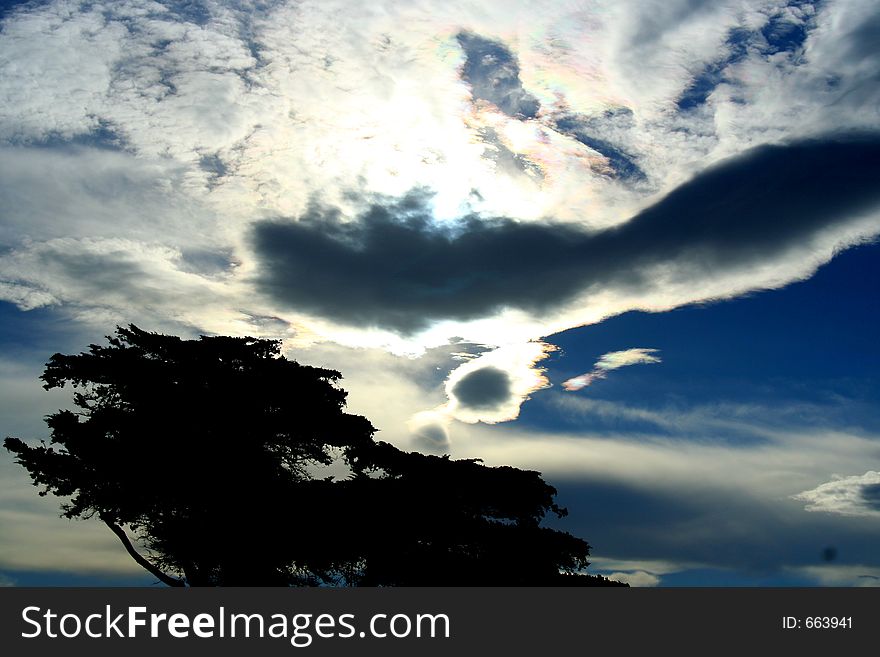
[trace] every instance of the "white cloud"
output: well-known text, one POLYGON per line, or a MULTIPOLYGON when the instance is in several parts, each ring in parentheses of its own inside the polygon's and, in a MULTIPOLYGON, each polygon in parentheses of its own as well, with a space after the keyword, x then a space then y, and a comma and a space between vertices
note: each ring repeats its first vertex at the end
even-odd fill
POLYGON ((634 571, 632 572, 622 572, 602 573, 609 579, 626 583, 633 587, 655 587, 659 585, 661 580, 657 575, 643 571, 634 571))
POLYGON ((28 498, 18 500, 18 508, 12 508, 14 499, 7 494, 7 490, 2 490, 4 504, 0 512, 0 523, 5 529, 0 535, 0 568, 11 570, 59 571, 64 570, 89 573, 144 574, 142 570, 127 554, 111 531, 100 522, 90 521, 80 522, 58 518, 57 499, 37 498, 27 483, 14 478, 9 481, 29 493, 28 498))
MULTIPOLYGON (((70 521, 59 517, 58 498, 52 496, 40 497, 24 469, 13 462, 5 450, 0 461, 0 542, 0 570, 56 570, 69 569, 83 572, 136 573, 141 569, 127 556, 115 537, 102 523, 70 521)), ((70 406, 70 390, 44 391, 38 378, 42 367, 3 358, 0 362, 0 436, 15 436, 23 439, 48 438, 48 431, 42 419, 45 415, 70 406)))
POLYGON ((626 350, 606 353, 599 358, 594 367, 607 371, 627 366, 643 363, 656 363, 661 362, 660 358, 653 355, 658 349, 635 348, 626 350))
POLYGON ((635 348, 626 350, 606 353, 599 358, 590 372, 566 380, 562 385, 566 391, 576 391, 592 384, 595 380, 606 378, 608 372, 623 367, 640 364, 660 363, 661 359, 653 354, 658 353, 657 349, 635 348))
POLYGON ((603 572, 613 571, 630 572, 646 572, 659 577, 668 574, 679 572, 685 570, 703 567, 705 564, 689 563, 679 563, 668 561, 652 560, 615 559, 599 556, 601 557, 591 557, 591 566, 603 572))
POLYGON ((880 587, 880 568, 868 565, 857 565, 829 564, 817 566, 794 567, 787 569, 792 573, 810 578, 821 586, 844 587, 880 587))
POLYGON ((831 513, 847 516, 860 516, 880 518, 880 472, 868 471, 862 475, 846 476, 835 476, 833 480, 822 484, 813 489, 796 494, 792 498, 806 503, 805 507, 807 511, 831 513))
POLYGON ((790 428, 786 429, 762 426, 759 420, 753 418, 751 431, 765 440, 751 443, 687 439, 676 433, 667 437, 646 432, 598 434, 582 431, 552 433, 523 429, 514 425, 498 429, 480 424, 457 427, 452 455, 457 458, 480 457, 493 466, 505 464, 542 471, 551 482, 555 479, 612 482, 641 490, 664 491, 677 497, 693 495, 697 491, 714 491, 713 496, 734 494, 742 499, 762 500, 787 515, 799 513, 799 506, 791 501, 791 496, 827 476, 827 472, 851 470, 876 454, 876 437, 831 429, 790 428))
POLYGON ((676 432, 668 437, 651 433, 611 433, 596 435, 585 428, 565 433, 551 433, 512 426, 457 425, 452 443, 452 458, 480 458, 488 465, 506 465, 535 470, 560 490, 559 503, 569 508, 570 515, 553 525, 585 538, 593 545, 592 571, 605 574, 643 571, 663 579, 663 575, 694 569, 727 569, 738 572, 760 572, 818 561, 822 548, 831 541, 848 561, 872 564, 871 546, 877 539, 875 518, 806 513, 791 496, 827 478, 829 471, 851 471, 877 455, 877 435, 859 435, 828 429, 761 427, 756 417, 754 432, 765 434, 760 442, 713 441, 711 437, 688 438, 676 432))
POLYGON ((513 420, 519 415, 520 407, 530 394, 550 385, 538 364, 556 348, 551 345, 540 342, 530 342, 523 345, 514 344, 501 347, 466 362, 450 372, 444 387, 450 401, 439 411, 459 421, 469 423, 481 422, 491 424, 513 420))
POLYGON ((830 401, 822 404, 791 401, 769 405, 754 403, 733 403, 722 401, 698 404, 689 403, 671 404, 657 408, 648 408, 583 396, 574 396, 550 393, 546 398, 548 403, 571 422, 590 422, 594 419, 646 423, 667 432, 704 441, 727 441, 731 436, 763 440, 775 440, 780 429, 830 427, 845 425, 853 428, 853 417, 858 413, 872 412, 870 404, 865 406, 850 400, 843 406, 830 401))
POLYGON ((198 326, 205 331, 244 333, 252 326, 252 316, 243 311, 254 306, 237 306, 234 290, 225 284, 227 276, 214 277, 188 271, 182 251, 157 243, 144 243, 126 239, 58 238, 26 245, 0 256, 0 279, 5 285, 0 292, 26 310, 45 305, 60 305, 71 311, 94 316, 90 322, 99 326, 132 322, 155 326, 198 326), (192 299, 199 299, 199 305, 193 306, 192 299))

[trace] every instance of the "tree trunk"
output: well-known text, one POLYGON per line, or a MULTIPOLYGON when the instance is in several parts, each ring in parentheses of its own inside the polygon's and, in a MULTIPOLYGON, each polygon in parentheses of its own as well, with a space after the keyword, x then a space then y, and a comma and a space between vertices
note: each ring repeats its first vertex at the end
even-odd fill
POLYGON ((187 585, 183 580, 176 578, 170 576, 161 571, 158 567, 151 563, 134 548, 124 530, 117 524, 102 517, 101 519, 116 535, 122 543, 129 554, 137 563, 164 583, 169 586, 176 587, 183 587, 187 585))

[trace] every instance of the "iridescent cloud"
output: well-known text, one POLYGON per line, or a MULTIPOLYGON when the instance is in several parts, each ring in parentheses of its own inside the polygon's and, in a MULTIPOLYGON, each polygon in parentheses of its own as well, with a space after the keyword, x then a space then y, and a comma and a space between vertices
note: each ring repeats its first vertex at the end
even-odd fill
POLYGON ((623 367, 640 364, 660 363, 661 359, 654 355, 659 350, 647 348, 635 348, 626 350, 606 353, 599 358, 591 371, 564 381, 562 387, 568 391, 576 391, 588 386, 597 380, 606 378, 608 372, 623 367))

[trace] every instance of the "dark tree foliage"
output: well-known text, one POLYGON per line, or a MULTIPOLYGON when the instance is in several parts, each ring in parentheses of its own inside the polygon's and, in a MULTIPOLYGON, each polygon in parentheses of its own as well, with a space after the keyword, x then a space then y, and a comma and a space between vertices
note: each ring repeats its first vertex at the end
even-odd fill
POLYGON ((535 472, 402 451, 372 438, 375 430, 367 419, 344 412, 346 393, 338 386, 339 372, 299 364, 282 356, 279 341, 214 336, 192 341, 130 328, 119 328, 107 346, 92 345, 85 354, 52 356, 42 377, 46 389, 72 384, 77 412, 62 410, 47 417, 52 443, 33 447, 14 437, 4 443, 42 490, 68 499, 61 507, 66 518, 97 518, 106 523, 137 562, 167 585, 611 585, 605 578, 575 574, 588 565, 589 544, 569 534, 539 526, 546 513, 565 514, 554 502, 555 490, 535 472), (339 480, 317 474, 339 457, 348 465, 351 475, 339 480))

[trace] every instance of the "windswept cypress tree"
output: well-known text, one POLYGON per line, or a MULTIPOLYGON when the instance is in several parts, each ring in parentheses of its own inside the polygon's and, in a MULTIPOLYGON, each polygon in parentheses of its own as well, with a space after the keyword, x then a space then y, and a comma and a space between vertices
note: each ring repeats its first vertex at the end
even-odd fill
POLYGON ((191 341, 130 328, 119 328, 106 346, 93 345, 79 355, 54 354, 41 377, 47 389, 73 384, 76 413, 65 409, 47 417, 52 442, 34 447, 15 437, 4 442, 42 491, 66 498, 61 508, 67 518, 96 518, 108 525, 137 562, 167 585, 594 585, 615 585, 604 578, 574 574, 588 565, 589 544, 577 537, 539 525, 547 513, 565 514, 554 502, 555 490, 535 472, 402 451, 373 437, 375 430, 367 419, 344 412, 346 393, 338 386, 339 372, 299 364, 282 356, 279 341, 213 336, 191 341), (340 480, 315 475, 319 467, 340 458, 351 472, 340 480))

